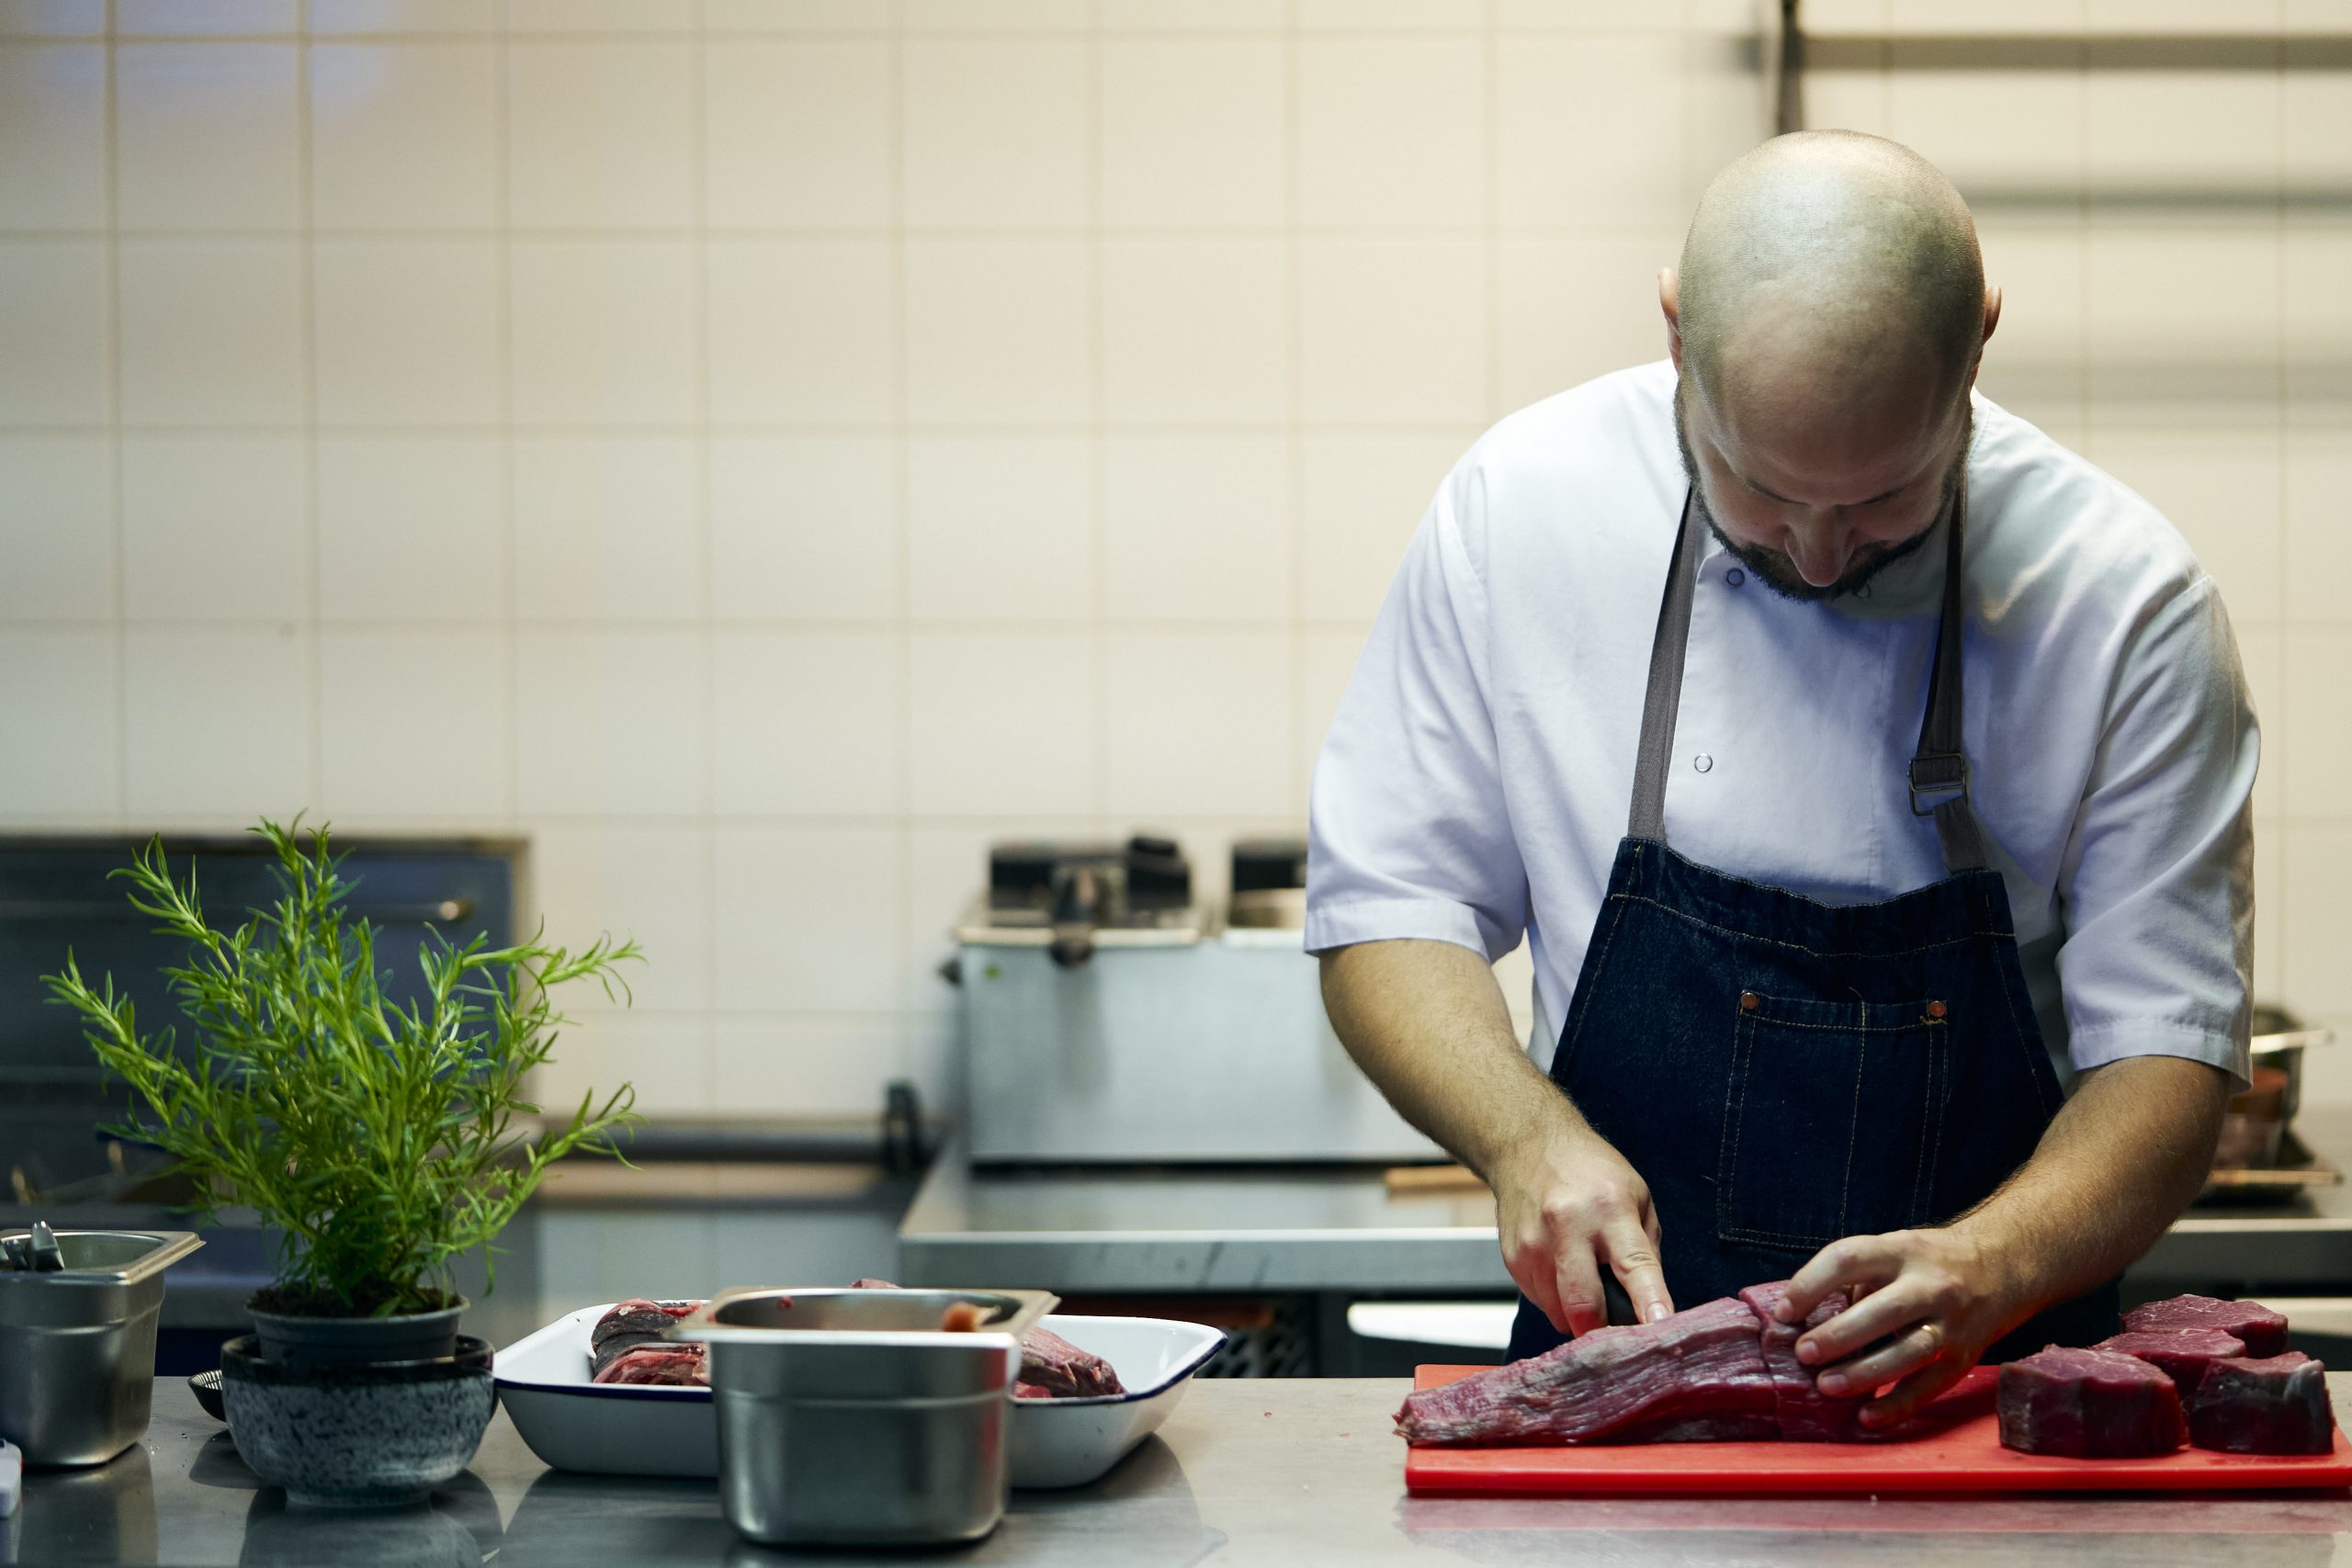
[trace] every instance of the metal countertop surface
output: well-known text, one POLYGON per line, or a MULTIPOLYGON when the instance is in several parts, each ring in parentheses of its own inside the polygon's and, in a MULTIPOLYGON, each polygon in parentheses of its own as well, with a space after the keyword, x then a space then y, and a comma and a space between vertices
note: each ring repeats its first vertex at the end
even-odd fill
MULTIPOLYGON (((981 1544, 939 1552, 841 1553, 760 1549, 739 1540, 722 1518, 712 1483, 564 1474, 544 1469, 500 1413, 470 1469, 424 1507, 369 1514, 294 1511, 243 1467, 222 1427, 203 1416, 180 1381, 160 1382, 147 1439, 103 1468, 30 1472, 18 1515, 0 1523, 0 1562, 66 1565, 483 1563, 503 1568, 850 1563, 943 1560, 963 1564, 1665 1564, 1826 1565, 1897 1561, 1921 1568, 2041 1562, 2086 1565, 2324 1565, 2352 1556, 2352 1494, 2128 1495, 1935 1499, 1413 1499, 1402 1494, 1402 1446, 1388 1430, 1402 1380, 1206 1381, 1194 1384, 1163 1428, 1096 1485, 1062 1493, 1014 1493, 1004 1524, 981 1544)), ((2352 1377, 2330 1378, 2340 1409, 2352 1395, 2352 1377)))
MULTIPOLYGON (((1498 1253, 1491 1201, 1484 1196, 1390 1195, 1380 1167, 1327 1168, 976 1170, 955 1145, 939 1157, 899 1225, 900 1270, 906 1283, 952 1284, 995 1279, 1043 1283, 1060 1292, 1450 1291, 1509 1292, 1512 1287, 1498 1253)), ((2352 1185, 2321 1188, 2280 1204, 2190 1209, 2132 1271, 2138 1281, 2260 1280, 2271 1291, 2352 1286, 2352 1185)), ((2352 1111, 2312 1111, 2298 1121, 2298 1132, 2339 1169, 2352 1159, 2352 1111)))

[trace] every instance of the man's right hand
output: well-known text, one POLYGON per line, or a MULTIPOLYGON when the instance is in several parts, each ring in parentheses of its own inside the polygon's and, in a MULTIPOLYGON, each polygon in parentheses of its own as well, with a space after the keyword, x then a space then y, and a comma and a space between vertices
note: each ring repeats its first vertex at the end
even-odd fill
POLYGON ((1601 1269, 1614 1272, 1645 1322, 1673 1311, 1660 1265, 1658 1228, 1647 1186, 1618 1152, 1589 1125, 1521 1046, 1490 966, 1483 954, 1448 942, 1402 939, 1357 944, 1321 954, 1324 998, 1335 1030, 1351 1055, 1406 1119, 1486 1178, 1496 1195, 1503 1257, 1515 1280, 1562 1333, 1581 1334, 1606 1322, 1601 1269))
POLYGON ((1658 1224, 1645 1182, 1615 1148, 1587 1126, 1561 1126, 1506 1160, 1490 1176, 1496 1194, 1499 1241, 1507 1267, 1519 1286, 1561 1332, 1578 1337, 1607 1323, 1601 1269, 1615 1273, 1642 1321, 1652 1321, 1674 1311, 1662 1271, 1658 1224))

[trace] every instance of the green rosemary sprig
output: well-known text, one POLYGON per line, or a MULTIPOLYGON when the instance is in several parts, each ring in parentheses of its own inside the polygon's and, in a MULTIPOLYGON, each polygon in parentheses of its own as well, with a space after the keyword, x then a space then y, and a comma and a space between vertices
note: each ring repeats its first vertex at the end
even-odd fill
POLYGON ((635 943, 601 939, 576 953, 538 940, 493 950, 482 936, 458 946, 434 931, 422 956, 424 996, 404 1007, 387 999, 375 959, 376 927, 342 910, 348 894, 323 826, 303 844, 300 818, 283 827, 265 819, 256 829, 278 858, 280 897, 230 931, 205 920, 193 872, 175 885, 157 839, 121 871, 133 907, 189 944, 189 961, 164 972, 197 1037, 191 1055, 175 1052, 171 1030, 141 1035, 132 1003, 106 976, 94 991, 68 954, 62 973, 44 977, 54 1000, 80 1011, 97 1058, 132 1091, 133 1118, 107 1131, 157 1145, 198 1183, 204 1218, 233 1204, 250 1207, 281 1234, 278 1282, 289 1294, 330 1298, 349 1312, 382 1314, 442 1305, 459 1254, 492 1243, 557 1160, 579 1149, 614 1153, 610 1133, 637 1120, 628 1084, 601 1102, 587 1093, 561 1128, 515 1127, 540 1109, 525 1099, 526 1074, 549 1059, 564 1019, 548 998, 554 989, 584 979, 628 998, 616 965, 643 956, 635 943))

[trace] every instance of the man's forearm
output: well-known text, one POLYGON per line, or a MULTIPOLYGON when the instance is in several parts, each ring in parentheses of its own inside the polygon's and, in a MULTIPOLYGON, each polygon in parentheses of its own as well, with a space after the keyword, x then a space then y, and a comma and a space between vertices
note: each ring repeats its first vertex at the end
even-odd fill
POLYGON ((1507 1006, 1488 964, 1466 948, 1437 941, 1397 940, 1363 943, 1322 955, 1322 993, 1335 1031, 1359 1066, 1403 1116, 1491 1182, 1496 1163, 1507 1152, 1530 1146, 1576 1114, 1529 1059, 1513 1032, 1507 1006))
POLYGON ((1322 973, 1325 1001, 1336 1032, 1359 1066, 1405 1117, 1478 1172, 1496 1194, 1498 1238, 1507 1268, 1531 1301, 1562 1333, 1583 1334, 1607 1321, 1606 1276, 1612 1274, 1644 1322, 1670 1314, 1673 1301, 1664 1280, 1654 1204, 1640 1175, 1591 1129, 1522 1051, 1491 969, 1477 953, 1430 941, 1386 941, 1325 953, 1322 973))
POLYGON ((2227 1077, 2213 1067, 2178 1057, 2138 1056, 2109 1064, 2086 1074, 2025 1166, 1985 1201, 1952 1224, 1983 1243, 1986 1257, 2001 1260, 2018 1300, 2040 1306, 2073 1297, 2115 1275, 2145 1251, 2198 1193, 2210 1166, 2228 1094, 2227 1077))

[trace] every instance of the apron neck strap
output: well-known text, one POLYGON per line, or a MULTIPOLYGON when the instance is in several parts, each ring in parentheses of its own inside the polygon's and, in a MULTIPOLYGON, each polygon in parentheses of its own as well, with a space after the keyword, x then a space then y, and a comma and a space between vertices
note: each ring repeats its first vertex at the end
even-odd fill
MULTIPOLYGON (((1919 742, 1908 771, 1909 797, 1914 814, 1934 818, 1946 870, 1955 873, 1986 866, 1982 832, 1970 803, 1970 771, 1962 742, 1962 558, 1965 505, 1965 478, 1954 494, 1948 529, 1944 581, 1929 692, 1919 742)), ((1646 685, 1628 833, 1634 839, 1665 843, 1664 802, 1685 664, 1688 635, 1701 547, 1701 532, 1694 527, 1695 488, 1687 491, 1654 637, 1646 685)))
POLYGON ((1949 524, 1942 598, 1928 703, 1917 746, 1908 770, 1909 800, 1914 816, 1932 815, 1947 870, 1955 873, 1985 868, 1987 862, 1982 833, 1970 799, 1971 771, 1963 743, 1963 540, 1966 502, 1965 469, 1953 495, 1949 524))
POLYGON ((1696 488, 1686 491, 1672 559, 1656 626, 1647 678, 1628 836, 1661 843, 1665 842, 1664 798, 1678 714, 1700 547, 1698 532, 1692 525, 1696 488))

